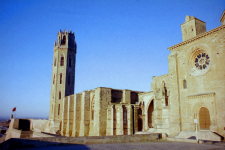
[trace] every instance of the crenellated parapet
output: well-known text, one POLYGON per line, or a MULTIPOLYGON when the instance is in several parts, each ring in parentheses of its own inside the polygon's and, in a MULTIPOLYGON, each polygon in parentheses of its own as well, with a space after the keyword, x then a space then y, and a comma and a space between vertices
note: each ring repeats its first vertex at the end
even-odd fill
POLYGON ((75 40, 75 34, 72 30, 68 31, 67 32, 65 28, 64 32, 60 30, 57 35, 57 41, 54 42, 54 50, 58 49, 59 48, 68 48, 72 50, 75 50, 76 52, 76 48, 77 46, 75 40))

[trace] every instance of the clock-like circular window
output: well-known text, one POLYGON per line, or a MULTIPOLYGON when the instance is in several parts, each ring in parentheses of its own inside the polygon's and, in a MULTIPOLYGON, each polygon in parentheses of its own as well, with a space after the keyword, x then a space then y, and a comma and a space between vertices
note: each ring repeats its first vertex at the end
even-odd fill
POLYGON ((203 75, 208 72, 211 66, 212 62, 211 57, 210 59, 211 54, 209 50, 210 49, 206 47, 201 45, 202 46, 194 47, 192 48, 189 54, 188 65, 189 63, 189 71, 192 76, 198 76, 203 75))
POLYGON ((201 53, 197 55, 195 59, 195 64, 196 68, 200 70, 205 69, 206 69, 210 62, 210 58, 209 60, 210 56, 209 58, 208 54, 204 53, 201 53))

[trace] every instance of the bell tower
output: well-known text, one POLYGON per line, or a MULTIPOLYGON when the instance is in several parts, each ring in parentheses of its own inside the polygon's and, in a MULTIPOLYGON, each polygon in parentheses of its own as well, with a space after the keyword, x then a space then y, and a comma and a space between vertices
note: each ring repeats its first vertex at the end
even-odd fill
POLYGON ((66 29, 64 32, 60 30, 57 35, 57 42, 54 42, 53 62, 52 69, 51 91, 50 98, 50 104, 49 119, 51 123, 50 127, 51 126, 53 130, 52 132, 57 132, 59 129, 60 123, 62 119, 63 102, 63 98, 66 96, 74 94, 75 80, 75 72, 76 52, 77 46, 75 40, 75 36, 74 32, 70 31, 66 32, 66 29))
POLYGON ((187 15, 185 18, 185 24, 184 22, 181 26, 182 33, 182 37, 183 41, 193 38, 197 36, 202 33, 206 32, 206 27, 205 22, 202 21, 192 16, 191 17, 187 15))

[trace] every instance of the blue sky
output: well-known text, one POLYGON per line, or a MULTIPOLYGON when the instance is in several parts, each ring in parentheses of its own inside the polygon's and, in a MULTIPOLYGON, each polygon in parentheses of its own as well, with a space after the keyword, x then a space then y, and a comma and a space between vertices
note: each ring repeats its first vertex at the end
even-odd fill
POLYGON ((76 36, 76 41, 78 46, 77 53, 75 84, 75 93, 77 93, 98 87, 109 87, 117 89, 127 89, 141 91, 150 91, 150 85, 152 80, 152 76, 158 76, 168 73, 168 62, 167 58, 170 52, 167 48, 176 44, 182 42, 181 28, 180 26, 185 20, 186 15, 194 16, 206 22, 207 31, 222 25, 219 21, 222 14, 225 8, 225 0, 155 0, 72 0, 34 0, 30 1, 26 0, 0 0, 0 54, 0 116, 10 116, 13 107, 17 107, 16 117, 48 117, 51 82, 51 76, 53 57, 53 44, 56 40, 58 31, 66 29, 74 31, 76 36))

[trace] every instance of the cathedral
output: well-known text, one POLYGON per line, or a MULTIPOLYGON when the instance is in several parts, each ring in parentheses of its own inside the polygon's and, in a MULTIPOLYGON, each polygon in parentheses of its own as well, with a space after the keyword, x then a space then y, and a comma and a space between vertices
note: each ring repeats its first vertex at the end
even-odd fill
POLYGON ((75 40, 75 35, 70 31, 59 31, 54 47, 52 73, 50 103, 49 120, 52 133, 59 133, 64 136, 72 137, 83 136, 97 136, 120 135, 146 134, 155 133, 164 133, 169 137, 173 137, 183 132, 191 132, 197 130, 208 134, 210 132, 225 136, 225 58, 225 10, 220 19, 222 25, 209 31, 206 31, 206 23, 198 18, 186 15, 184 24, 181 24, 182 42, 168 48, 171 53, 168 57, 169 70, 168 74, 152 77, 151 92, 144 92, 101 87, 75 94, 74 95, 75 79, 75 67, 77 47, 75 40))

